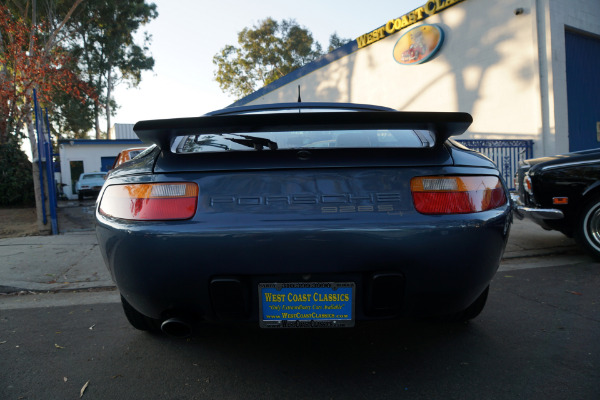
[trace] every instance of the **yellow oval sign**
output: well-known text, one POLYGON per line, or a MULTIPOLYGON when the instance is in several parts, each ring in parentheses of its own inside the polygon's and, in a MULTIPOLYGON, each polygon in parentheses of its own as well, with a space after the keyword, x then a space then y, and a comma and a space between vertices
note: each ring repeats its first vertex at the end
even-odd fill
POLYGON ((438 51, 442 44, 443 40, 443 32, 437 25, 422 25, 410 30, 400 37, 393 49, 393 55, 395 60, 399 63, 405 65, 410 65, 423 63, 427 61, 438 51))

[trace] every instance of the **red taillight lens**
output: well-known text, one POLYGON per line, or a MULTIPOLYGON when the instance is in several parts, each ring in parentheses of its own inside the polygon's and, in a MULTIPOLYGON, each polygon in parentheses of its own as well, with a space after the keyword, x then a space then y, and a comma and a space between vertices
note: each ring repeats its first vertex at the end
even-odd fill
POLYGON ((411 190, 416 210, 424 214, 455 214, 481 212, 502 206, 507 202, 504 189, 499 178, 494 176, 466 176, 456 177, 434 176, 432 177, 416 177, 411 180, 411 190))
POLYGON ((156 184, 136 184, 112 185, 107 187, 101 200, 99 210, 101 214, 121 219, 136 220, 180 220, 192 218, 196 211, 198 195, 198 186, 194 183, 158 183, 156 184))

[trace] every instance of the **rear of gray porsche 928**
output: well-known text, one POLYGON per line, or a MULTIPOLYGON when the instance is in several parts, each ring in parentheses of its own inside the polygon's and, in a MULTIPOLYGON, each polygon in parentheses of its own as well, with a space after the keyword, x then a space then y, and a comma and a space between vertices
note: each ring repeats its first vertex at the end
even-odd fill
POLYGON ((112 172, 101 192, 96 211, 98 244, 118 288, 128 320, 138 329, 153 330, 161 326, 166 333, 186 335, 194 323, 228 321, 253 322, 264 328, 303 327, 352 327, 356 321, 410 317, 440 316, 458 320, 474 319, 484 307, 490 283, 504 251, 512 219, 507 190, 495 166, 488 159, 448 139, 465 131, 472 119, 465 113, 422 113, 389 111, 374 107, 317 108, 305 103, 274 110, 256 110, 221 113, 195 118, 138 122, 134 128, 141 140, 154 145, 140 157, 112 172))

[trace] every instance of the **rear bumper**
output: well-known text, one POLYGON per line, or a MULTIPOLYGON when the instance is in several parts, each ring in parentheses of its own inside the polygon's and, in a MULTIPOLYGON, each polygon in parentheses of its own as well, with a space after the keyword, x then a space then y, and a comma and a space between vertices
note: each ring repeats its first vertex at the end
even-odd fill
POLYGON ((131 305, 145 315, 158 319, 184 315, 191 320, 220 321, 259 321, 258 283, 282 282, 354 282, 356 286, 355 307, 356 320, 451 314, 465 309, 484 291, 496 272, 505 247, 510 225, 510 209, 505 209, 452 218, 436 216, 427 221, 412 225, 386 226, 377 225, 346 228, 331 228, 293 229, 285 226, 279 229, 227 230, 206 233, 199 224, 183 222, 177 226, 154 223, 124 226, 117 222, 98 215, 97 234, 102 254, 120 291, 131 305))
POLYGON ((96 187, 94 188, 89 188, 81 189, 77 190, 77 193, 82 195, 85 196, 96 196, 100 193, 101 189, 101 187, 96 187))
POLYGON ((515 216, 521 220, 527 218, 543 226, 545 225, 544 220, 552 220, 563 219, 564 215, 562 211, 557 209, 551 209, 537 208, 527 207, 522 204, 520 199, 517 194, 512 193, 511 198, 514 205, 515 216))

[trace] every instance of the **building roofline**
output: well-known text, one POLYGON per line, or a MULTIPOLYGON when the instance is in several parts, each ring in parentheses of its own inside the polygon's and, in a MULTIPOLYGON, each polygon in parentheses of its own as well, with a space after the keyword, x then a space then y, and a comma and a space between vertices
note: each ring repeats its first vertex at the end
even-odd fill
POLYGON ((59 144, 82 145, 87 145, 108 144, 142 144, 143 142, 138 139, 59 139, 58 142, 59 144))

